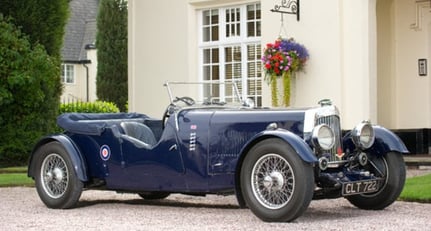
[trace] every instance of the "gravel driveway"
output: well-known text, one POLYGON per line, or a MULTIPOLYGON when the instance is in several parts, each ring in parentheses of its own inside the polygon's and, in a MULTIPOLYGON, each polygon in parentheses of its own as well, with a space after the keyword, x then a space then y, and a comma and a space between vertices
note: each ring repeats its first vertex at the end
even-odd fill
POLYGON ((431 230, 431 204, 397 202, 383 211, 370 211, 360 210, 352 206, 344 199, 312 201, 305 214, 292 223, 264 223, 256 217, 247 209, 239 209, 234 196, 218 196, 196 197, 174 194, 164 200, 156 201, 145 201, 133 194, 118 194, 114 192, 94 191, 83 191, 78 208, 67 210, 54 210, 46 208, 40 200, 34 188, 0 188, 0 226, 2 230, 129 230, 270 230, 410 230, 431 230))

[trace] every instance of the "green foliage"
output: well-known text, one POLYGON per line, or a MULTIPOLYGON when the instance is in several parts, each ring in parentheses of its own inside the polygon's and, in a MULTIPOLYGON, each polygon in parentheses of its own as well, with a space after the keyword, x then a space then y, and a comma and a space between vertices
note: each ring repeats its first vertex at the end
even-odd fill
POLYGON ((60 58, 60 51, 62 46, 65 27, 69 13, 69 0, 24 0, 26 1, 18 0, 0 0, 0 12, 5 16, 9 16, 13 18, 13 23, 19 27, 21 31, 29 36, 29 40, 31 44, 39 44, 43 45, 48 54, 53 57, 60 58))
POLYGON ((410 178, 407 179, 403 190, 401 194, 399 199, 406 201, 425 202, 431 203, 431 174, 410 178))
POLYGON ((60 111, 60 113, 74 112, 87 113, 115 113, 119 112, 119 109, 114 103, 101 101, 97 101, 95 102, 77 102, 71 103, 61 104, 60 111))
POLYGON ((127 1, 121 0, 101 0, 100 3, 99 12, 97 20, 97 31, 96 46, 98 50, 97 55, 98 62, 97 83, 97 95, 99 99, 106 101, 113 102, 119 107, 121 111, 126 111, 126 105, 128 96, 127 55, 127 1))
POLYGON ((0 116, 0 127, 2 130, 0 133, 0 164, 5 163, 11 165, 20 165, 26 162, 31 149, 35 142, 43 135, 52 131, 55 127, 55 119, 58 114, 59 106, 59 100, 62 89, 60 79, 59 60, 48 55, 42 45, 35 44, 31 45, 27 36, 23 35, 17 28, 0 14, 0 116))

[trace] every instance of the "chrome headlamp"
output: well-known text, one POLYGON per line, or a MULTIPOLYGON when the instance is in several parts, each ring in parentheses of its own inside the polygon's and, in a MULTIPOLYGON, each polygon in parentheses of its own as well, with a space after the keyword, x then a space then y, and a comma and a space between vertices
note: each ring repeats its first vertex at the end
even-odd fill
POLYGON ((355 127, 352 131, 352 139, 354 143, 358 148, 363 150, 366 149, 370 148, 374 143, 375 137, 374 131, 372 126, 369 121, 364 121, 355 127))
POLYGON ((321 124, 313 128, 311 140, 312 138, 312 143, 316 148, 324 150, 329 150, 333 148, 335 144, 335 135, 333 131, 328 125, 325 124, 321 124))

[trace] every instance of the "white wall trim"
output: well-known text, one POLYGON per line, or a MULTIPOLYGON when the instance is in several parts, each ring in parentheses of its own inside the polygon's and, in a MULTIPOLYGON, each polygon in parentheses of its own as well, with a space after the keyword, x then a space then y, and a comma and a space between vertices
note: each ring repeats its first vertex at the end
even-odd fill
POLYGON ((416 31, 421 31, 422 29, 422 23, 423 13, 423 9, 430 8, 431 2, 430 0, 416 0, 415 5, 415 12, 416 10, 415 17, 415 22, 410 25, 410 28, 416 31))

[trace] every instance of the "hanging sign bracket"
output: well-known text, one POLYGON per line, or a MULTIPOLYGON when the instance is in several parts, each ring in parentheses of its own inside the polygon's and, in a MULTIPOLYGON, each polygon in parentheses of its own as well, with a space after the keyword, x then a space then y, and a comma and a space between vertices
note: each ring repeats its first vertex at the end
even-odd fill
POLYGON ((273 9, 271 9, 271 12, 275 12, 283 14, 291 14, 296 15, 298 22, 300 19, 300 0, 281 0, 281 4, 279 5, 275 5, 273 9))

